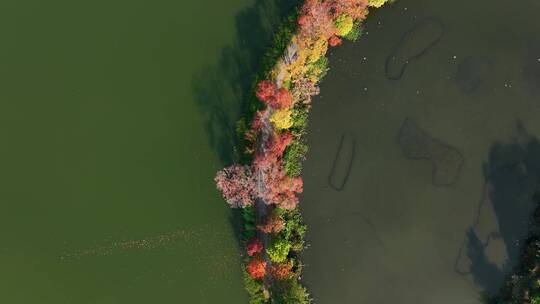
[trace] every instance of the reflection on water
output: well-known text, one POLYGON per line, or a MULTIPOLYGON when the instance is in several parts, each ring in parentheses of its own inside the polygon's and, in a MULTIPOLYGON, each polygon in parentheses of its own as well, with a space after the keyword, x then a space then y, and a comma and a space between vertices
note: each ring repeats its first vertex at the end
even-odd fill
POLYGON ((456 83, 460 89, 466 93, 471 94, 480 88, 492 70, 492 66, 493 64, 490 59, 482 56, 476 56, 472 55, 474 56, 469 56, 462 59, 458 65, 457 70, 455 77, 456 83))
POLYGON ((471 274, 475 282, 483 290, 492 294, 500 288, 504 274, 510 271, 515 267, 519 257, 520 244, 527 236, 527 223, 535 207, 533 196, 540 188, 540 144, 536 138, 529 135, 522 125, 518 122, 516 135, 511 143, 496 143, 490 148, 489 161, 485 166, 486 174, 486 194, 483 198, 475 222, 467 234, 466 241, 466 255, 460 254, 456 265, 461 274, 471 274))
POLYGON ((521 7, 510 7, 502 1, 451 2, 420 0, 402 1, 373 13, 367 23, 365 36, 356 44, 347 44, 333 51, 330 59, 332 71, 323 82, 320 96, 313 101, 309 137, 310 153, 304 169, 305 188, 302 208, 309 227, 308 238, 310 249, 306 251, 304 279, 318 303, 369 303, 384 304, 397 302, 408 304, 478 304, 484 293, 493 293, 499 288, 505 274, 515 265, 521 240, 525 237, 532 209, 532 197, 540 181, 540 150, 537 139, 540 135, 540 95, 539 91, 540 45, 534 43, 540 23, 534 12, 540 8, 536 2, 526 0, 521 7), (347 168, 347 184, 340 192, 328 186, 328 163, 332 163, 336 155, 336 140, 345 132, 355 134, 357 148, 354 161, 347 168), (437 20, 419 27, 423 20, 437 20))

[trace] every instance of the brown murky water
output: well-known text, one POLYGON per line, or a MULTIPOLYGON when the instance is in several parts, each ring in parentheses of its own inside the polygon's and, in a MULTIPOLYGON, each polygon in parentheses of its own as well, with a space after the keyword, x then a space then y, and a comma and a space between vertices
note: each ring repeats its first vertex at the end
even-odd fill
POLYGON ((304 280, 318 303, 431 304, 480 303, 480 294, 497 290, 504 275, 515 263, 520 241, 526 234, 527 222, 533 206, 531 197, 537 191, 540 173, 540 153, 536 139, 540 134, 540 23, 540 2, 529 0, 515 5, 502 1, 402 1, 371 13, 365 35, 355 44, 348 43, 332 52, 330 72, 322 85, 322 93, 314 102, 309 128, 310 151, 304 172, 305 184, 302 209, 309 228, 308 237, 311 247, 306 251, 304 280), (340 149, 343 134, 355 142, 354 151, 340 149), (346 181, 343 187, 332 186, 332 180, 346 181), (341 166, 333 170, 336 157, 341 166))

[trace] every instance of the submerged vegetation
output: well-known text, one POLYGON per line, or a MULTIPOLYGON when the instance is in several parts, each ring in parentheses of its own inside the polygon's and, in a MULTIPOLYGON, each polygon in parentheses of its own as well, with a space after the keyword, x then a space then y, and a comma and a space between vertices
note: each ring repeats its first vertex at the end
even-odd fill
POLYGON ((284 23, 276 34, 273 47, 265 56, 261 72, 256 76, 252 100, 243 118, 237 124, 239 162, 217 173, 215 181, 224 198, 232 208, 242 208, 243 236, 246 251, 245 266, 245 286, 251 298, 250 303, 310 303, 311 299, 305 287, 299 282, 302 268, 299 255, 305 246, 304 238, 306 229, 299 211, 297 194, 302 192, 303 186, 301 176, 302 164, 308 150, 305 140, 308 112, 311 105, 311 98, 319 93, 318 83, 328 71, 328 60, 325 56, 329 48, 342 44, 343 39, 356 40, 362 34, 362 22, 367 16, 369 7, 381 7, 387 0, 306 0, 284 23))

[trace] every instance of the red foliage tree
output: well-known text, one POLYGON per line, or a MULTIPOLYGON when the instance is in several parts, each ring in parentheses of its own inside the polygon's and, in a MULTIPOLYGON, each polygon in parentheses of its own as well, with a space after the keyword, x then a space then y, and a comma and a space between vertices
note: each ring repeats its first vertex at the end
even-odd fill
POLYGON ((274 204, 282 208, 289 209, 294 209, 297 205, 299 201, 295 193, 301 193, 303 189, 302 179, 299 177, 291 177, 286 174, 281 159, 260 154, 255 156, 254 165, 255 169, 258 170, 263 178, 264 187, 257 187, 257 196, 261 198, 266 204, 274 204))
POLYGON ((252 204, 254 197, 254 180, 252 176, 250 168, 246 166, 233 165, 218 172, 215 178, 215 180, 217 187, 222 193, 223 197, 232 208, 243 208, 252 204))
POLYGON ((247 252, 249 256, 252 256, 259 253, 263 250, 263 244, 260 239, 256 238, 253 238, 247 243, 246 248, 247 252))
POLYGON ((281 158, 284 152, 288 145, 292 142, 293 138, 292 134, 289 132, 284 132, 280 133, 274 133, 271 138, 267 143, 265 152, 267 155, 267 157, 281 158))
POLYGON ((257 228, 265 233, 278 233, 282 231, 285 227, 285 221, 278 215, 273 213, 267 216, 267 217, 262 224, 257 225, 257 228))
POLYGON ((289 260, 288 262, 280 263, 272 265, 270 272, 273 277, 278 280, 285 280, 290 278, 292 271, 293 265, 289 260))
POLYGON ((288 108, 292 106, 293 101, 293 97, 290 91, 285 88, 281 88, 276 92, 275 97, 275 101, 273 107, 276 108, 288 108))
POLYGON ((302 15, 298 17, 297 21, 298 25, 302 27, 302 26, 306 26, 309 21, 309 17, 306 15, 302 15))
POLYGON ((299 18, 300 34, 309 38, 315 40, 321 37, 329 37, 335 33, 335 25, 332 16, 332 4, 330 1, 310 0, 306 0, 301 9, 301 13, 299 18))
POLYGON ((263 258, 259 256, 255 256, 248 264, 246 268, 247 271, 250 276, 254 279, 263 279, 266 274, 266 263, 263 258))
POLYGON ((330 46, 334 47, 338 46, 342 44, 342 39, 335 35, 334 35, 329 38, 328 42, 330 46))
POLYGON ((277 91, 277 85, 274 83, 268 80, 264 80, 258 83, 256 94, 257 98, 267 104, 274 101, 272 101, 275 97, 275 95, 277 91))
POLYGON ((291 106, 293 101, 293 97, 289 90, 282 88, 278 89, 276 84, 268 80, 264 80, 258 83, 256 94, 259 100, 260 100, 270 107, 279 109, 291 106))

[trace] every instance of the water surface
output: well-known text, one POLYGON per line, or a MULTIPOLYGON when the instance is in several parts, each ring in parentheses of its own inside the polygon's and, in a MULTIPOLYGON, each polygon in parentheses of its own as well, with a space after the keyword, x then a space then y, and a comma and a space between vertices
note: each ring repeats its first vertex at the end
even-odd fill
POLYGON ((537 1, 524 1, 518 6, 501 1, 419 1, 401 1, 371 13, 367 23, 366 34, 355 44, 348 43, 330 53, 331 70, 321 87, 321 95, 313 101, 309 130, 309 153, 304 172, 305 184, 302 209, 309 228, 308 239, 311 246, 306 252, 304 279, 318 303, 393 303, 430 304, 479 303, 480 293, 497 291, 505 273, 515 265, 520 241, 526 234, 527 221, 533 207, 532 196, 538 189, 540 171, 540 152, 536 138, 540 135, 540 45, 538 37, 540 22, 536 15, 540 8, 537 1), (354 150, 342 151, 340 142, 345 133, 355 143, 354 150), (330 181, 347 179, 344 187, 335 187, 330 181), (336 156, 342 166, 333 171, 336 156))
MULTIPOLYGON (((0 185, 0 303, 43 303, 246 303, 247 298, 243 290, 237 241, 230 222, 230 212, 217 193, 212 180, 215 173, 224 164, 215 144, 209 139, 207 111, 201 104, 201 95, 193 88, 208 70, 218 70, 227 57, 224 50, 235 50, 242 44, 239 29, 247 26, 246 19, 257 17, 263 6, 262 1, 234 0, 225 2, 212 0, 194 1, 67 1, 7 0, 0 3, 0 35, 3 39, 0 54, 0 136, 2 140, 0 185)), ((230 108, 239 112, 240 102, 235 99, 230 108)), ((233 81, 228 73, 219 76, 225 81, 233 81)))

